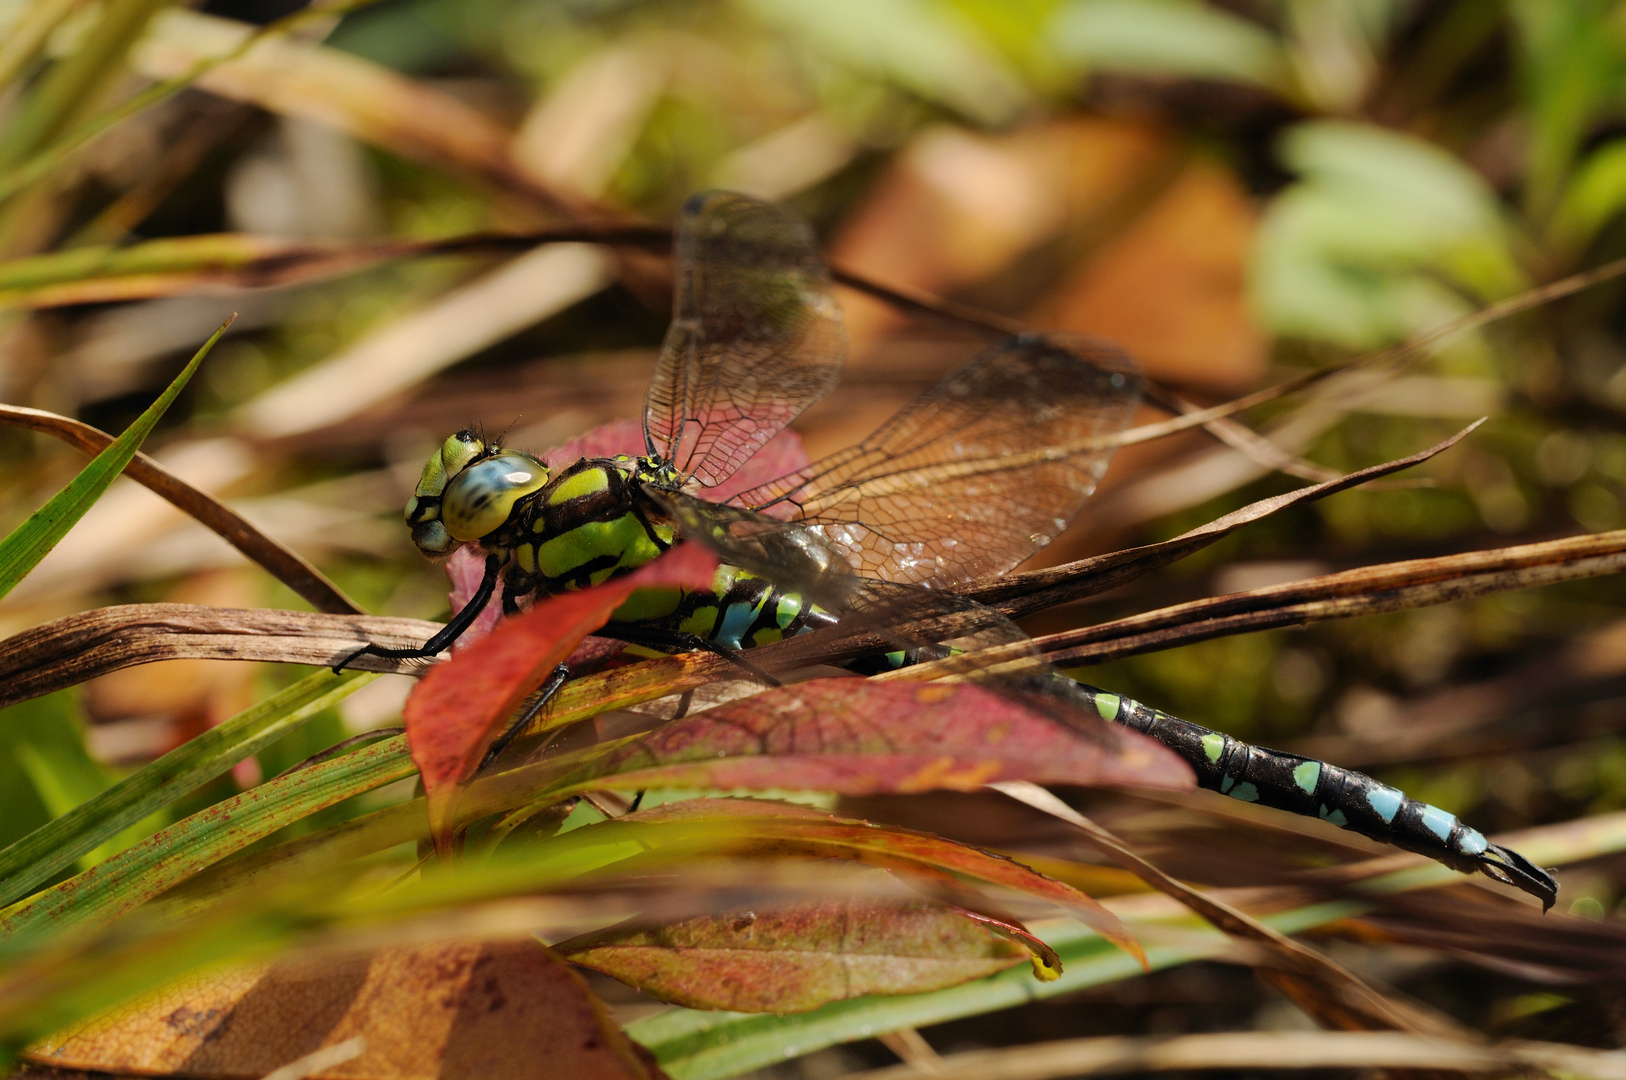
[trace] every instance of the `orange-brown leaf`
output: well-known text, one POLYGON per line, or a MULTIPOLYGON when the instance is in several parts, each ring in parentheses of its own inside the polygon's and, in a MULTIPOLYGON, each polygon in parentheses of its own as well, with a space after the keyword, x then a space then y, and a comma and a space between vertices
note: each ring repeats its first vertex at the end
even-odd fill
POLYGON ((355 1055, 309 1074, 319 1080, 431 1080, 438 1077, 570 1078, 585 1080, 654 1080, 665 1075, 614 1025, 605 1006, 556 955, 532 941, 503 943, 453 942, 344 954, 325 954, 239 968, 184 981, 45 1040, 28 1051, 31 1059, 58 1067, 185 1076, 257 1077, 328 1048, 355 1055))
MULTIPOLYGON (((1036 871, 1015 860, 931 834, 838 817, 807 806, 745 799, 695 799, 661 806, 617 819, 616 823, 692 822, 698 825, 732 824, 738 832, 731 852, 750 857, 787 858, 831 858, 853 860, 935 883, 945 873, 1044 899, 1059 905, 1146 966, 1146 954, 1117 917, 1081 891, 1036 871)), ((639 832, 639 840, 653 853, 664 846, 659 833, 639 832)), ((681 832, 674 834, 674 843, 681 843, 681 832)))
POLYGON ((791 1013, 806 1011, 834 1001, 874 994, 908 994, 946 988, 1007 969, 1027 960, 1027 950, 952 908, 932 903, 835 899, 693 918, 658 928, 616 927, 561 943, 555 948, 570 960, 602 972, 658 998, 688 1007, 753 1012, 791 1013))

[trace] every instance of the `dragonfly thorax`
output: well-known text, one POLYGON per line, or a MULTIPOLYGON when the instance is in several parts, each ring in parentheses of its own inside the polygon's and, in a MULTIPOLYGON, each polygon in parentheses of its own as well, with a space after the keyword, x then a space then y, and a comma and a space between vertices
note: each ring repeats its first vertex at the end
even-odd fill
POLYGON ((643 484, 649 481, 649 471, 641 460, 623 456, 612 458, 585 458, 557 472, 545 487, 517 501, 506 523, 483 540, 488 549, 504 549, 512 554, 507 590, 515 595, 548 594, 597 584, 652 561, 676 541, 676 527, 644 493, 643 484))
POLYGON ((461 431, 448 438, 429 460, 405 512, 416 544, 428 556, 442 556, 463 544, 477 543, 484 551, 506 555, 505 596, 544 595, 596 584, 649 562, 673 544, 677 529, 644 493, 644 486, 675 489, 681 481, 670 465, 657 458, 628 456, 584 458, 567 467, 551 469, 534 456, 489 443, 472 431, 461 431))

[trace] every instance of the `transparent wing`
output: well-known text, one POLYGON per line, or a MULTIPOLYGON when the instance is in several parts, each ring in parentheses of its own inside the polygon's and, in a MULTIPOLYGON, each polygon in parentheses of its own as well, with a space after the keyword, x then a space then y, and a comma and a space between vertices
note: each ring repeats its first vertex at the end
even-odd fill
POLYGON ((1032 641, 1003 614, 951 591, 861 578, 855 574, 837 547, 803 524, 771 518, 749 509, 716 504, 682 493, 666 492, 646 485, 644 491, 678 522, 685 536, 711 547, 723 561, 802 594, 841 618, 836 625, 819 631, 830 643, 878 635, 918 660, 935 660, 944 672, 1013 693, 1059 722, 1097 735, 1105 730, 1078 684, 1045 662, 1032 641))
POLYGON ((677 236, 674 314, 646 400, 645 431, 649 451, 674 464, 689 488, 716 486, 836 384, 845 356, 845 335, 827 271, 810 226, 790 211, 743 195, 712 191, 692 197, 685 206, 677 236))
POLYGON ((677 522, 683 536, 709 546, 724 563, 740 568, 803 595, 832 612, 849 610, 862 585, 841 551, 813 530, 797 524, 779 520, 746 508, 708 502, 685 493, 664 491, 645 485, 644 492, 677 522))
POLYGON ((1112 452, 1111 438, 1130 424, 1142 384, 1127 354, 1103 343, 1062 335, 1021 335, 993 347, 927 391, 862 442, 729 501, 780 517, 788 503, 796 511, 790 515, 834 545, 861 576, 940 587, 1008 570, 1049 542, 1075 518, 1105 469, 1112 452))

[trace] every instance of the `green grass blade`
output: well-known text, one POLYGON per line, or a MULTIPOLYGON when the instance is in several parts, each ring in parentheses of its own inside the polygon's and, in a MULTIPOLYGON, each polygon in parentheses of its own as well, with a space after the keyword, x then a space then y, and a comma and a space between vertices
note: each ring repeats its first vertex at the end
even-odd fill
POLYGON ((311 23, 337 17, 378 0, 336 0, 336 2, 311 6, 254 31, 233 49, 221 55, 200 60, 182 75, 147 87, 113 108, 85 121, 14 168, 0 176, 0 200, 8 198, 23 188, 51 174, 76 152, 116 125, 146 110, 190 86, 213 68, 238 58, 265 39, 292 33, 311 23))
POLYGON ((62 538, 94 503, 131 460, 141 444, 181 391, 236 315, 229 319, 204 343, 184 369, 154 403, 111 445, 96 457, 66 486, 0 542, 0 598, 9 593, 62 538))
POLYGON ((122 246, 87 246, 29 255, 0 263, 0 302, 26 301, 35 291, 100 279, 162 275, 184 275, 235 268, 287 249, 286 242, 235 234, 204 234, 193 236, 160 238, 122 246))
POLYGON ((108 5, 75 50, 47 71, 24 99, 0 135, 0 164, 12 166, 32 154, 66 127, 100 89, 123 71, 122 57, 156 12, 171 4, 174 0, 116 0, 108 5))
POLYGON ((406 752, 404 736, 397 736, 330 761, 292 772, 201 811, 127 849, 95 867, 38 894, 0 916, 0 935, 9 936, 102 923, 134 908, 232 854, 291 823, 355 795, 411 775, 415 770, 406 752))
MULTIPOLYGON (((12 747, 13 757, 53 819, 62 815, 106 790, 114 781, 109 771, 89 757, 81 738, 68 747, 41 745, 21 740, 12 747)), ((79 858, 78 867, 85 870, 142 838, 142 825, 138 823, 79 858)))
POLYGON ((12 904, 98 846, 163 807, 169 805, 296 728, 314 716, 377 678, 372 673, 346 672, 337 676, 323 669, 193 739, 11 845, 0 851, 0 906, 12 904))

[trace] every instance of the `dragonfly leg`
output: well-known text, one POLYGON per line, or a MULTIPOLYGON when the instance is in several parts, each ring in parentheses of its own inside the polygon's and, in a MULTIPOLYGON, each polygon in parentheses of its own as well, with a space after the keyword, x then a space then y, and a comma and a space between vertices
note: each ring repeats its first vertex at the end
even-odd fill
POLYGON ((780 681, 744 659, 738 650, 730 649, 718 643, 691 633, 630 623, 609 622, 595 632, 595 635, 647 647, 667 649, 678 652, 689 651, 707 651, 720 656, 748 673, 754 678, 770 686, 780 686, 780 681))
POLYGON ((406 659, 420 659, 435 656, 459 638, 477 618, 486 605, 494 591, 503 560, 501 555, 494 553, 487 557, 484 575, 477 591, 467 604, 438 632, 419 648, 389 648, 370 643, 357 650, 332 667, 333 673, 338 674, 347 666, 363 655, 373 655, 387 658, 406 659))
POLYGON ((482 760, 480 768, 484 768, 501 755, 570 677, 571 672, 567 665, 560 663, 540 688, 534 700, 521 716, 508 727, 493 743, 482 760))

